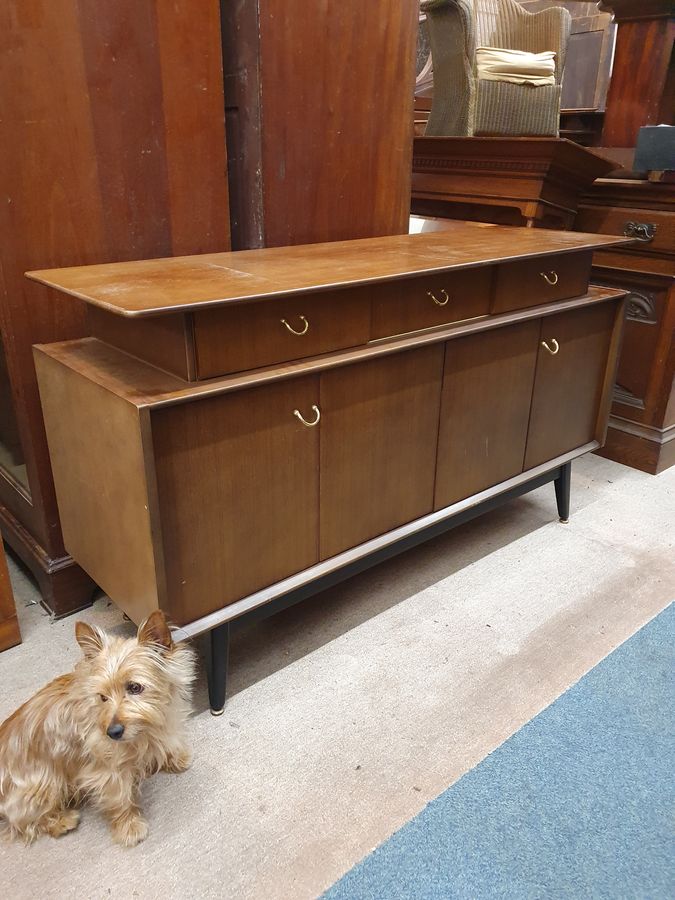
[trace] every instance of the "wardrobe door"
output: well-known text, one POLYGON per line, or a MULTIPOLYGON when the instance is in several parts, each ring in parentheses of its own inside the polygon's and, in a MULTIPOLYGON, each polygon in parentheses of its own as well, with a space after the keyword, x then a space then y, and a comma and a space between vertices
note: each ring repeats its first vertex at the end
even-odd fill
POLYGON ((441 509, 520 473, 523 467, 540 323, 535 320, 452 340, 446 343, 435 494, 435 509, 441 509))

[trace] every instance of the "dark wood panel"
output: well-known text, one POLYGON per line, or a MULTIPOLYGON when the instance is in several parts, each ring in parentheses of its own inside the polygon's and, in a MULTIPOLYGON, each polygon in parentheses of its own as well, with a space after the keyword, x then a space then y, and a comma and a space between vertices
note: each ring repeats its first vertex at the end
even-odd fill
POLYGON ((202 616, 318 561, 319 427, 306 427, 293 413, 297 408, 310 423, 314 418, 312 406, 319 403, 318 377, 305 377, 217 398, 186 404, 152 413, 152 429, 167 578, 165 607, 172 620, 181 624, 202 616))
POLYGON ((489 312, 493 271, 492 267, 405 280, 373 289, 371 338, 376 339, 485 315, 489 312))
MULTIPOLYGON (((674 121, 675 109, 662 109, 662 100, 667 83, 675 36, 675 18, 650 19, 620 21, 618 31, 601 142, 604 147, 635 147, 639 127, 650 124, 670 124, 674 121)), ((644 16, 649 15, 649 11, 643 8, 644 16)), ((607 6, 617 5, 610 1, 607 6)))
POLYGON ((597 430, 599 408, 602 397, 610 343, 613 334, 617 312, 616 304, 611 301, 594 306, 555 315, 542 320, 539 348, 525 461, 525 470, 593 440, 597 430), (544 341, 555 351, 556 341, 560 349, 553 354, 542 345, 544 341))
POLYGON ((442 344, 428 348, 397 354, 388 359, 371 361, 323 373, 320 377, 321 411, 321 493, 320 558, 325 559, 432 510, 443 356, 442 344))
POLYGON ((290 296, 225 308, 197 311, 194 315, 194 341, 199 378, 207 378, 320 354, 366 343, 369 337, 370 321, 370 287, 357 288, 298 296, 290 296))
POLYGON ((492 312, 496 313, 523 308, 585 294, 588 286, 592 261, 592 254, 588 252, 564 255, 557 258, 551 257, 545 261, 537 260, 529 260, 497 266, 494 297, 492 312))
POLYGON ((381 0, 375 4, 352 0, 310 8, 304 0, 246 0, 224 5, 228 111, 228 145, 233 149, 231 179, 235 196, 240 182, 246 187, 236 204, 235 247, 273 246, 407 232, 409 205, 415 59, 418 0, 381 0))
POLYGON ((528 322, 446 342, 435 495, 435 508, 440 509, 522 472, 540 328, 540 320, 528 322))

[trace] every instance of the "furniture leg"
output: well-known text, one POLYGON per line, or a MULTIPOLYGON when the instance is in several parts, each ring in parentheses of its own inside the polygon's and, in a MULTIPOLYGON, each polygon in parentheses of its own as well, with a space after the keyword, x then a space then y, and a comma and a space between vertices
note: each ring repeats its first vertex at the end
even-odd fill
POLYGON ((207 670, 209 699, 212 716, 219 716, 223 714, 225 705, 229 651, 230 623, 227 622, 211 630, 210 635, 210 650, 207 670))
POLYGON ((569 520, 570 498, 571 478, 571 461, 561 466, 560 475, 554 480, 557 507, 561 523, 567 523, 569 520))

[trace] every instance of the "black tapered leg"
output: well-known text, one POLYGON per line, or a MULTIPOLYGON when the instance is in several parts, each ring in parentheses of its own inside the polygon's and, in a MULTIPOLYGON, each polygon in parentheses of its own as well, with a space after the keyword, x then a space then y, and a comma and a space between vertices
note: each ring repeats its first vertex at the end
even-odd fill
POLYGON ((229 652, 230 623, 228 622, 213 629, 210 633, 210 648, 207 671, 209 700, 212 715, 219 716, 224 712, 226 693, 229 652))
POLYGON ((571 461, 561 467, 560 474, 554 482, 558 513, 561 522, 566 524, 569 520, 571 479, 571 461))

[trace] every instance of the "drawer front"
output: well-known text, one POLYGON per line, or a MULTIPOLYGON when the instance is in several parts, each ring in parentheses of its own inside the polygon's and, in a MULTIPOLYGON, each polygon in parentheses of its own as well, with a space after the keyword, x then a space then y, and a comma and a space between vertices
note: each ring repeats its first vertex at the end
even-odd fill
POLYGON ((621 235, 635 238, 634 243, 618 249, 622 251, 629 249, 633 251, 663 253, 675 256, 675 214, 668 212, 636 208, 581 206, 576 219, 575 230, 579 231, 608 234, 621 235))
POLYGON ((592 257, 592 252, 585 251, 581 253, 571 253, 507 263, 497 267, 494 302, 491 312, 498 313, 530 307, 560 300, 584 295, 588 289, 592 257))
POLYGON ((225 308, 198 311, 194 315, 194 341, 198 378, 203 379, 303 358, 366 343, 368 339, 370 319, 370 290, 366 287, 348 289, 248 303, 225 308))
POLYGON ((477 269, 446 273, 393 282, 377 286, 373 291, 371 336, 373 340, 455 322, 488 314, 493 270, 492 266, 477 269))

